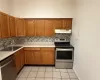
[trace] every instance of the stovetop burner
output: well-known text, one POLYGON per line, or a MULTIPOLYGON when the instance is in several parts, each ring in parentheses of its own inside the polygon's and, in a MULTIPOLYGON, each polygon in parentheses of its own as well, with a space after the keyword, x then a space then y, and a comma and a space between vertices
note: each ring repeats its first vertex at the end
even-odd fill
POLYGON ((56 49, 57 48, 73 48, 73 46, 69 43, 71 42, 55 42, 56 49))

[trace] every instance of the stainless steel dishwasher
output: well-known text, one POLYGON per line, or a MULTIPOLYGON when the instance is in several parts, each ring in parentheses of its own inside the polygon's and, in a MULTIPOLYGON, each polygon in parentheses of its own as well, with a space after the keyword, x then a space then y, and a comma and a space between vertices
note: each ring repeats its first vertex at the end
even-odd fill
POLYGON ((16 75, 17 77, 16 71, 15 62, 13 56, 11 56, 9 57, 4 60, 0 62, 1 70, 2 80, 16 80, 16 75))

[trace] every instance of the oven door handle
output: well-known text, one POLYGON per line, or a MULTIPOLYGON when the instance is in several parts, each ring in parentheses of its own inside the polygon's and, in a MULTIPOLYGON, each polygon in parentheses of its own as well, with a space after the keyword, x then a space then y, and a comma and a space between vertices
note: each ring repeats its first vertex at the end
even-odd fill
POLYGON ((73 51, 73 49, 63 49, 57 48, 56 51, 73 51))

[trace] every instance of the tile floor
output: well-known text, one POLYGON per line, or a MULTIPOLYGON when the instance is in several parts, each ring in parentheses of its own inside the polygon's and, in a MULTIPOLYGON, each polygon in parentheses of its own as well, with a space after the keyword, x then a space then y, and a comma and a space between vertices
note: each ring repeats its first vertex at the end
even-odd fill
POLYGON ((74 72, 73 69, 56 69, 55 67, 51 67, 39 66, 41 67, 37 66, 25 66, 18 75, 17 79, 15 80, 78 80, 78 78, 74 72))

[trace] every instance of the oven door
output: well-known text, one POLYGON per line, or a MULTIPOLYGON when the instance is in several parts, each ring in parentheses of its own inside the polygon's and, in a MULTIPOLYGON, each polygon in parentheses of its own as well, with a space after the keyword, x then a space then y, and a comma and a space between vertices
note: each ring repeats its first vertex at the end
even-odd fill
POLYGON ((73 48, 68 49, 64 48, 56 48, 56 61, 60 61, 61 63, 61 61, 66 62, 73 62, 73 48))

